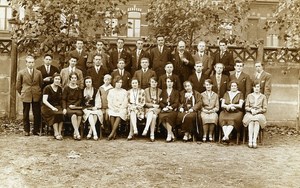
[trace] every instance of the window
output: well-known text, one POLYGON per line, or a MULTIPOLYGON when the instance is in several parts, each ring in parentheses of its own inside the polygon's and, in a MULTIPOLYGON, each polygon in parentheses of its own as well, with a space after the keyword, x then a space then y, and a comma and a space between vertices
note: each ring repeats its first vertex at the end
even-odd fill
POLYGON ((131 11, 133 12, 128 12, 128 23, 127 36, 130 37, 140 37, 141 29, 141 13, 136 11, 131 11))
POLYGON ((12 14, 11 9, 8 5, 8 2, 5 0, 0 0, 0 31, 8 31, 10 28, 8 21, 8 19, 10 19, 12 14))

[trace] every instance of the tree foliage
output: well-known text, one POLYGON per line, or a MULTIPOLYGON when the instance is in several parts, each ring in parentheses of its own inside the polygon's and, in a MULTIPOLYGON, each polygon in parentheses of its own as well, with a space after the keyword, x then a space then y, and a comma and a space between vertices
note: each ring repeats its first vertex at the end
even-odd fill
POLYGON ((120 23, 114 27, 112 26, 111 19, 121 19, 125 13, 124 11, 118 8, 119 3, 126 4, 127 0, 65 0, 11 0, 10 2, 13 9, 13 16, 17 18, 18 16, 18 11, 19 6, 24 7, 26 11, 26 14, 24 20, 20 20, 16 19, 17 23, 12 35, 13 39, 16 39, 18 43, 19 49, 34 52, 44 51, 48 48, 54 49, 54 51, 64 51, 67 46, 72 43, 75 38, 80 37, 87 41, 91 41, 95 39, 95 37, 108 36, 115 32, 119 32, 119 28, 126 26, 120 23))
POLYGON ((300 48, 299 40, 300 26, 300 0, 280 0, 277 9, 275 13, 276 23, 276 27, 283 32, 280 33, 283 35, 279 37, 283 38, 286 42, 287 41, 294 47, 300 48))
POLYGON ((216 4, 214 1, 208 0, 166 0, 162 1, 156 0, 151 0, 149 11, 147 15, 148 24, 154 35, 161 34, 165 35, 170 43, 176 43, 179 37, 185 40, 190 45, 198 40, 198 39, 207 40, 211 43, 219 38, 227 38, 232 43, 239 41, 244 40, 244 32, 247 27, 247 15, 250 9, 249 6, 251 1, 243 0, 239 0, 235 1, 231 0, 223 0, 216 4))

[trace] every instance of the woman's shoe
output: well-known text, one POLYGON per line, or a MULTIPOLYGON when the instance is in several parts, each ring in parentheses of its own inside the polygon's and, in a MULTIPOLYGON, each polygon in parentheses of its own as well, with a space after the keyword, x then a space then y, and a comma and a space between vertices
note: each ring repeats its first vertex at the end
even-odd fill
POLYGON ((150 135, 150 141, 153 142, 155 141, 154 135, 150 135))
POLYGON ((146 136, 148 131, 146 130, 144 130, 142 134, 142 136, 146 136))
POLYGON ((79 135, 77 135, 77 140, 80 141, 81 140, 81 136, 79 135))
POLYGON ((209 136, 209 141, 212 142, 213 141, 213 137, 211 136, 209 136))
POLYGON ((88 141, 90 138, 91 140, 92 135, 89 133, 87 136, 88 141))
POLYGON ((55 135, 55 139, 59 140, 63 140, 63 137, 61 135, 57 135, 56 137, 55 135))
POLYGON ((256 142, 253 142, 253 148, 256 149, 257 147, 257 146, 256 142))
POLYGON ((170 134, 168 134, 166 140, 166 142, 171 142, 172 140, 172 135, 170 134))
POLYGON ((183 140, 185 142, 189 141, 188 140, 188 135, 184 135, 183 140))
POLYGON ((97 141, 98 140, 98 136, 94 136, 93 139, 93 140, 97 141))
POLYGON ((133 140, 134 136, 133 138, 133 135, 129 135, 127 138, 128 141, 133 140))
POLYGON ((205 142, 207 141, 207 138, 205 137, 203 137, 202 141, 205 142))

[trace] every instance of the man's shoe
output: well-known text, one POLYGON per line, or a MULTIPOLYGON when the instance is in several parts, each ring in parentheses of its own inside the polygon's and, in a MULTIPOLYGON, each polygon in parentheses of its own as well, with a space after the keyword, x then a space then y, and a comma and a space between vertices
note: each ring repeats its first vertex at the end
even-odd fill
POLYGON ((35 131, 33 131, 32 134, 35 135, 39 135, 39 133, 35 131))
POLYGON ((25 136, 30 136, 30 133, 29 132, 25 132, 25 136))

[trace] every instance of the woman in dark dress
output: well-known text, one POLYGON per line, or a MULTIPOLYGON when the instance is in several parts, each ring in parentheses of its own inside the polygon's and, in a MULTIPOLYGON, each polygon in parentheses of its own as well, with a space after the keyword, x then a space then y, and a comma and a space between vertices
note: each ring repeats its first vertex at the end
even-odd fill
POLYGON ((176 126, 177 109, 179 104, 179 93, 177 90, 173 89, 174 82, 173 78, 169 77, 171 78, 166 78, 166 82, 167 88, 163 90, 162 91, 160 98, 160 105, 161 111, 159 114, 159 124, 162 123, 163 125, 167 130, 167 136, 166 140, 167 142, 171 142, 175 138, 171 128, 176 126))
POLYGON ((63 91, 62 102, 63 110, 63 114, 66 115, 71 118, 71 122, 74 129, 74 139, 77 140, 81 140, 81 137, 79 133, 79 128, 81 123, 82 117, 83 114, 81 105, 82 97, 82 91, 77 84, 78 76, 75 72, 74 72, 69 75, 69 80, 70 80, 69 84, 65 87, 63 91))
POLYGON ((53 76, 53 83, 49 85, 46 86, 43 91, 43 100, 42 98, 43 104, 41 110, 44 121, 50 126, 52 125, 54 130, 54 138, 58 140, 62 140, 63 138, 61 134, 63 123, 63 117, 61 100, 62 98, 62 88, 60 87, 61 83, 61 76, 57 73, 56 72, 53 76))
POLYGON ((202 97, 200 93, 194 90, 193 91, 192 83, 189 81, 185 81, 183 84, 184 90, 180 92, 180 103, 178 115, 177 120, 178 124, 181 124, 182 130, 184 133, 183 141, 187 141, 192 138, 191 137, 191 133, 193 128, 196 124, 197 112, 201 108, 202 104, 202 97))
POLYGON ((224 136, 222 139, 223 142, 228 143, 229 143, 229 136, 233 129, 234 127, 239 133, 242 123, 243 113, 242 108, 244 101, 243 94, 239 91, 238 90, 238 83, 235 81, 231 81, 229 85, 230 86, 230 90, 225 93, 223 99, 222 97, 221 104, 222 112, 220 113, 219 120, 219 124, 222 128, 224 136))

